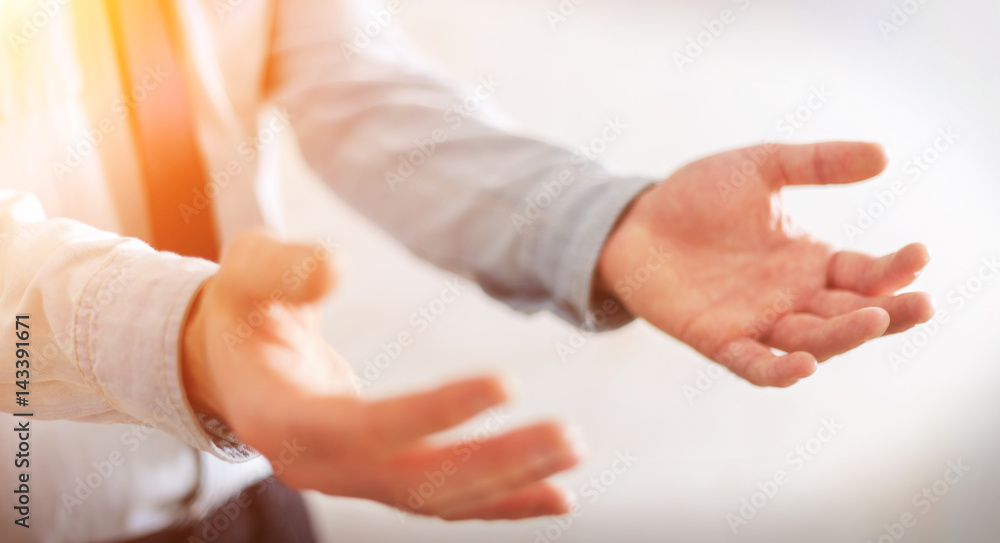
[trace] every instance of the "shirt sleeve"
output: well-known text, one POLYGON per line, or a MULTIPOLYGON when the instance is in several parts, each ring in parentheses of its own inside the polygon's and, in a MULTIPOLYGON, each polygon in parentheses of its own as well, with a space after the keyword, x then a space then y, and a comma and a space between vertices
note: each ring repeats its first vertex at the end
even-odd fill
POLYGON ((304 156, 320 177, 344 198, 421 257, 477 281, 487 293, 526 313, 547 308, 573 323, 595 329, 615 327, 632 319, 622 307, 591 298, 596 265, 603 245, 625 208, 654 180, 613 175, 589 157, 506 130, 482 104, 497 84, 485 75, 474 88, 463 90, 447 81, 434 67, 411 51, 393 31, 405 2, 326 2, 318 0, 287 0, 278 3, 267 83, 269 95, 287 113, 297 133, 304 156))
POLYGON ((10 413, 30 413, 38 419, 104 423, 136 423, 161 430, 195 447, 231 461, 247 460, 257 453, 199 420, 185 396, 179 367, 180 333, 188 309, 201 284, 218 269, 216 263, 157 252, 139 240, 116 236, 68 219, 47 220, 38 200, 30 194, 0 190, 0 345, 6 361, 0 368, 0 410, 10 413), (29 364, 18 364, 10 358, 16 354, 29 364), (28 327, 17 328, 17 315, 27 316, 19 320, 28 327), (27 330, 26 340, 14 333, 27 330))

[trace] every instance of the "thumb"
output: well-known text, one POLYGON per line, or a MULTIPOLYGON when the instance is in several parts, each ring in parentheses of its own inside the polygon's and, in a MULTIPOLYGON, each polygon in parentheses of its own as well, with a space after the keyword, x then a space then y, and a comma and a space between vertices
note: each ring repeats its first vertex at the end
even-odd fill
POLYGON ((769 168, 772 188, 776 189, 782 186, 800 185, 847 184, 865 180, 880 174, 887 166, 887 158, 883 146, 873 143, 836 141, 801 145, 778 145, 773 151, 774 157, 763 168, 769 168))
POLYGON ((336 273, 331 248, 320 244, 284 243, 273 231, 258 229, 240 235, 226 249, 222 256, 219 277, 220 288, 238 303, 247 303, 263 300, 277 302, 286 301, 295 304, 307 304, 317 302, 333 291, 336 283, 336 273))

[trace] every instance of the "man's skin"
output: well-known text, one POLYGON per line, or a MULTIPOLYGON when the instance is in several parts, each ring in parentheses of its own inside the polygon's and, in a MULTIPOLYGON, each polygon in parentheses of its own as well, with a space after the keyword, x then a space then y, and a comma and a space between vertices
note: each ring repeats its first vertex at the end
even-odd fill
POLYGON ((911 284, 930 259, 926 247, 915 243, 882 258, 840 251, 800 230, 783 212, 779 193, 782 186, 854 183, 882 173, 887 161, 881 145, 863 143, 834 142, 810 145, 758 147, 719 154, 689 164, 637 200, 610 238, 598 266, 604 290, 645 264, 650 246, 670 254, 665 266, 623 304, 628 310, 758 386, 788 386, 813 373, 820 362, 888 333, 898 333, 931 319, 934 307, 927 293, 909 293, 896 296, 892 293, 911 284), (729 185, 734 167, 739 170, 763 155, 765 161, 741 187, 729 185), (769 348, 791 353, 776 357, 769 348))
MULTIPOLYGON (((305 449, 293 463, 283 466, 280 477, 289 486, 335 495, 365 498, 421 514, 451 519, 514 519, 567 513, 568 497, 545 479, 578 463, 580 449, 560 426, 544 422, 492 438, 450 474, 417 511, 408 503, 411 493, 449 462, 459 463, 452 445, 433 444, 428 437, 459 424, 508 398, 498 378, 481 378, 453 383, 429 392, 378 401, 364 400, 354 386, 353 371, 321 337, 320 302, 332 291, 335 273, 328 261, 299 286, 282 282, 283 272, 313 255, 314 247, 284 244, 263 231, 236 239, 224 254, 219 273, 205 284, 186 321, 182 365, 188 398, 195 408, 218 416, 244 441, 272 460, 292 441, 305 449), (254 312, 262 301, 271 306, 267 319, 247 337, 234 345, 238 322, 254 312)), ((779 193, 782 186, 851 183, 874 177, 886 167, 885 153, 877 144, 836 142, 801 146, 778 145, 725 152, 692 163, 641 195, 623 216, 604 247, 597 269, 597 298, 609 296, 617 284, 647 265, 651 247, 670 255, 630 297, 616 302, 757 386, 787 386, 815 372, 818 363, 885 334, 901 332, 930 319, 934 306, 924 293, 892 294, 911 283, 930 258, 925 247, 916 243, 883 258, 836 250, 800 231, 782 211, 779 193), (742 185, 720 190, 719 185, 749 161, 758 166, 742 185), (790 353, 776 356, 771 348, 790 353)))

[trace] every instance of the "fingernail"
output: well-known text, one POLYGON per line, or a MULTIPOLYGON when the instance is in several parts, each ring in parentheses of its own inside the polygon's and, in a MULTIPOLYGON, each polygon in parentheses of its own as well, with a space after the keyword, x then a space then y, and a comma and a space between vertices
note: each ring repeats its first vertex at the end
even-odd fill
POLYGON ((588 447, 584 438, 582 427, 576 424, 570 424, 565 427, 564 434, 567 442, 570 446, 571 451, 578 459, 582 459, 588 452, 588 447))
POLYGON ((523 390, 523 385, 521 380, 516 377, 506 375, 500 378, 501 385, 507 396, 508 401, 513 400, 520 396, 523 390))
POLYGON ((572 490, 568 489, 563 489, 563 495, 566 502, 569 508, 571 509, 579 503, 577 495, 572 490))

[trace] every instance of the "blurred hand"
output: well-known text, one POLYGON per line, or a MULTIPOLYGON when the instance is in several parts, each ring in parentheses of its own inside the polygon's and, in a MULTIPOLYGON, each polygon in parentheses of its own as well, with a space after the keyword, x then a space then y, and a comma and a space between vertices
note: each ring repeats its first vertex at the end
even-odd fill
POLYGON ((880 145, 864 143, 834 142, 811 145, 770 145, 726 152, 693 162, 642 195, 627 212, 605 246, 598 268, 598 288, 608 295, 616 296, 632 314, 644 319, 758 386, 788 386, 815 372, 818 362, 848 351, 882 335, 901 332, 930 319, 934 313, 930 297, 923 293, 892 294, 911 283, 930 260, 926 247, 916 243, 881 258, 835 249, 803 232, 783 213, 780 192, 783 186, 853 183, 882 173, 887 161, 880 145))
POLYGON ((195 408, 222 418, 239 437, 274 462, 291 442, 302 451, 294 461, 283 466, 278 477, 293 488, 317 490, 332 495, 370 499, 408 511, 450 519, 511 519, 564 513, 569 509, 564 494, 544 479, 577 464, 578 456, 562 428, 552 424, 539 424, 487 439, 469 456, 469 449, 433 444, 425 438, 459 424, 508 399, 498 379, 486 378, 455 382, 432 391, 379 401, 360 398, 351 369, 320 336, 320 302, 334 287, 332 264, 319 247, 283 244, 264 232, 247 234, 234 242, 222 259, 220 271, 204 285, 185 326, 183 368, 187 395, 195 408), (316 269, 303 278, 288 271, 316 269))

